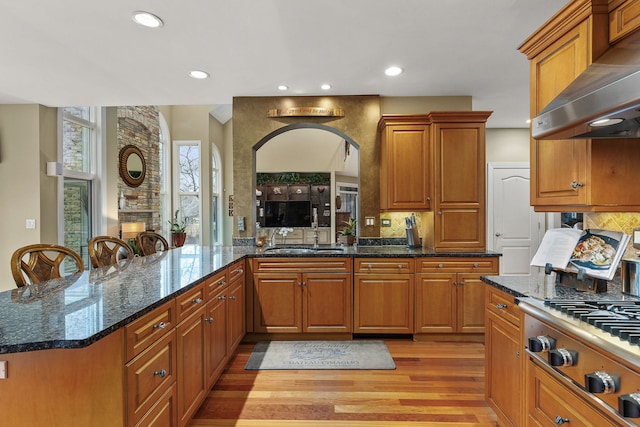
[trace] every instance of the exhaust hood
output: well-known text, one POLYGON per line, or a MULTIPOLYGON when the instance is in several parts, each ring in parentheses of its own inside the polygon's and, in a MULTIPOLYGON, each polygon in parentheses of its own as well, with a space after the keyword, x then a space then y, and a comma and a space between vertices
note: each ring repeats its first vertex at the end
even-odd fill
POLYGON ((640 138, 640 32, 613 46, 597 59, 577 78, 532 120, 532 135, 533 139, 608 138, 640 138))

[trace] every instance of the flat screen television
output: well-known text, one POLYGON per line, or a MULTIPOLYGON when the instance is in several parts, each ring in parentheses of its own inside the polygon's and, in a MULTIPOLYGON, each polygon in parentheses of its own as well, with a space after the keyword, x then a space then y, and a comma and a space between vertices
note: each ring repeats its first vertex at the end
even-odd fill
POLYGON ((311 201, 265 201, 264 213, 265 219, 265 227, 310 227, 312 222, 311 207, 311 201))

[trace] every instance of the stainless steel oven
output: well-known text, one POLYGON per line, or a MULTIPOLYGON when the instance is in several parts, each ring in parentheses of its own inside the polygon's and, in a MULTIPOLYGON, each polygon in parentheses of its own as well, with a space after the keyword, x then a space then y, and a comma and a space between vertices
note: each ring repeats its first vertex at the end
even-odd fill
POLYGON ((527 408, 528 424, 550 425, 559 424, 594 426, 640 426, 640 301, 543 301, 522 297, 519 306, 525 314, 524 333, 527 358, 527 408))

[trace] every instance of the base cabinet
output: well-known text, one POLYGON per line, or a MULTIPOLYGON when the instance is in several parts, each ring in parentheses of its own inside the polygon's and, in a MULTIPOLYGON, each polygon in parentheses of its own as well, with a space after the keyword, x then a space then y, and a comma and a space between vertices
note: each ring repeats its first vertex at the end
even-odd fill
POLYGON ((418 260, 416 279, 416 295, 415 302, 416 306, 415 327, 416 333, 435 334, 455 333, 483 334, 485 330, 484 310, 485 286, 479 277, 483 275, 498 275, 498 257, 458 258, 433 258, 423 258, 418 260))
POLYGON ((254 259, 253 292, 253 332, 264 333, 300 333, 305 332, 348 333, 352 332, 352 293, 351 260, 346 258, 317 258, 309 259, 266 258, 254 259))
POLYGON ((381 333, 410 334, 414 332, 413 320, 414 316, 414 259, 407 259, 396 258, 392 259, 356 259, 354 269, 354 333, 381 333))
POLYGON ((485 346, 485 398, 498 417, 501 426, 524 426, 524 377, 525 359, 522 332, 523 316, 516 304, 513 297, 487 284, 485 309, 486 321, 485 346))

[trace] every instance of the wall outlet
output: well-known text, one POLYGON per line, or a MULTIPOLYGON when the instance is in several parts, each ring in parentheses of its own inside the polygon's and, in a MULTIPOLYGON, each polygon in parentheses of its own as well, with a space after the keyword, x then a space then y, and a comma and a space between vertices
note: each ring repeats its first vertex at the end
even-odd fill
POLYGON ((0 379, 7 379, 7 364, 8 364, 6 360, 2 360, 4 361, 0 361, 0 379))
POLYGON ((385 218, 387 219, 381 219, 381 226, 384 227, 391 227, 391 219, 385 218))
POLYGON ((238 231, 245 231, 245 217, 243 216, 239 216, 237 219, 237 225, 238 231))
POLYGON ((36 220, 34 219, 26 219, 26 229, 35 229, 36 227, 36 220))

